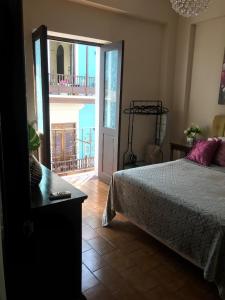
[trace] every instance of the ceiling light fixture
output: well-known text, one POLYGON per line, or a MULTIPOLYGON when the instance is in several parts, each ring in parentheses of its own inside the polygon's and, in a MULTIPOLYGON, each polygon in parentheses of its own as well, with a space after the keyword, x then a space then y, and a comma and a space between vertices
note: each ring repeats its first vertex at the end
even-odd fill
POLYGON ((207 9, 209 4, 210 0, 170 0, 173 9, 179 14, 185 17, 191 17, 199 15, 202 12, 206 9, 207 9))

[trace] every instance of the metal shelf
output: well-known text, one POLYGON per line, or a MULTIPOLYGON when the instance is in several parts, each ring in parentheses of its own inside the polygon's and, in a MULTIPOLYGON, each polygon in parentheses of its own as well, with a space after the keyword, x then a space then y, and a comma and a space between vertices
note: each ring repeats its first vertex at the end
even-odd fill
POLYGON ((134 106, 124 109, 124 113, 126 114, 130 114, 147 115, 159 115, 163 114, 168 113, 168 108, 164 107, 160 105, 132 105, 134 106))
MULTIPOLYGON (((133 137, 134 123, 135 115, 153 115, 156 117, 155 130, 155 141, 154 141, 156 145, 160 145, 160 140, 162 121, 162 115, 166 114, 169 112, 168 108, 162 105, 162 101, 158 100, 135 100, 130 102, 130 106, 129 107, 124 109, 123 111, 124 113, 129 115, 128 134, 128 142, 127 151, 124 153, 123 158, 123 168, 129 168, 141 166, 138 163, 137 159, 137 155, 134 154, 133 149, 133 137)), ((146 164, 143 161, 142 165, 146 164)))

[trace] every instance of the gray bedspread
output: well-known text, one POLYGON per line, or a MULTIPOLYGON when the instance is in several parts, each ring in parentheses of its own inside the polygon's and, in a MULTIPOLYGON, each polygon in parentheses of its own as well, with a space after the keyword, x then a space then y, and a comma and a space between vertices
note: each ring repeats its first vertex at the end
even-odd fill
POLYGON ((177 252, 182 254, 204 270, 204 275, 205 279, 216 282, 221 297, 225 300, 225 174, 215 169, 200 166, 185 159, 160 164, 120 171, 114 173, 110 187, 107 204, 103 216, 103 226, 107 226, 115 215, 116 211, 122 213, 149 233, 158 238, 177 252))

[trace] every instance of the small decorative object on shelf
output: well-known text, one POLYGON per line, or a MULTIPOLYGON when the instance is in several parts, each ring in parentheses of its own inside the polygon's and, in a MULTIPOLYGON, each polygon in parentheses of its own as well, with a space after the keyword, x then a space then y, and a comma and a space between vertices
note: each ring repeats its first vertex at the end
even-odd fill
POLYGON ((192 137, 187 137, 186 139, 188 144, 192 145, 194 142, 194 138, 192 137))
POLYGON ((189 127, 184 131, 184 135, 185 134, 187 139, 187 143, 192 145, 195 141, 198 135, 200 135, 202 132, 201 128, 199 126, 192 123, 190 127, 189 127))
POLYGON ((33 187, 37 186, 40 182, 42 178, 42 171, 41 166, 39 162, 33 153, 33 151, 39 150, 38 149, 40 145, 40 139, 38 134, 33 126, 34 122, 28 124, 28 135, 29 141, 28 139, 29 153, 30 170, 31 182, 31 186, 33 187))

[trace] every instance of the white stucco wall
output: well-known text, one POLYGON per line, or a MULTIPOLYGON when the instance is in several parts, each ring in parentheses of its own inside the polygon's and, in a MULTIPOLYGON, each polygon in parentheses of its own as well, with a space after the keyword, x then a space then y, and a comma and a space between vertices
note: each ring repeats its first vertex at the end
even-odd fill
POLYGON ((78 125, 79 119, 79 110, 85 106, 83 104, 79 104, 61 103, 50 103, 50 123, 77 123, 78 125))

